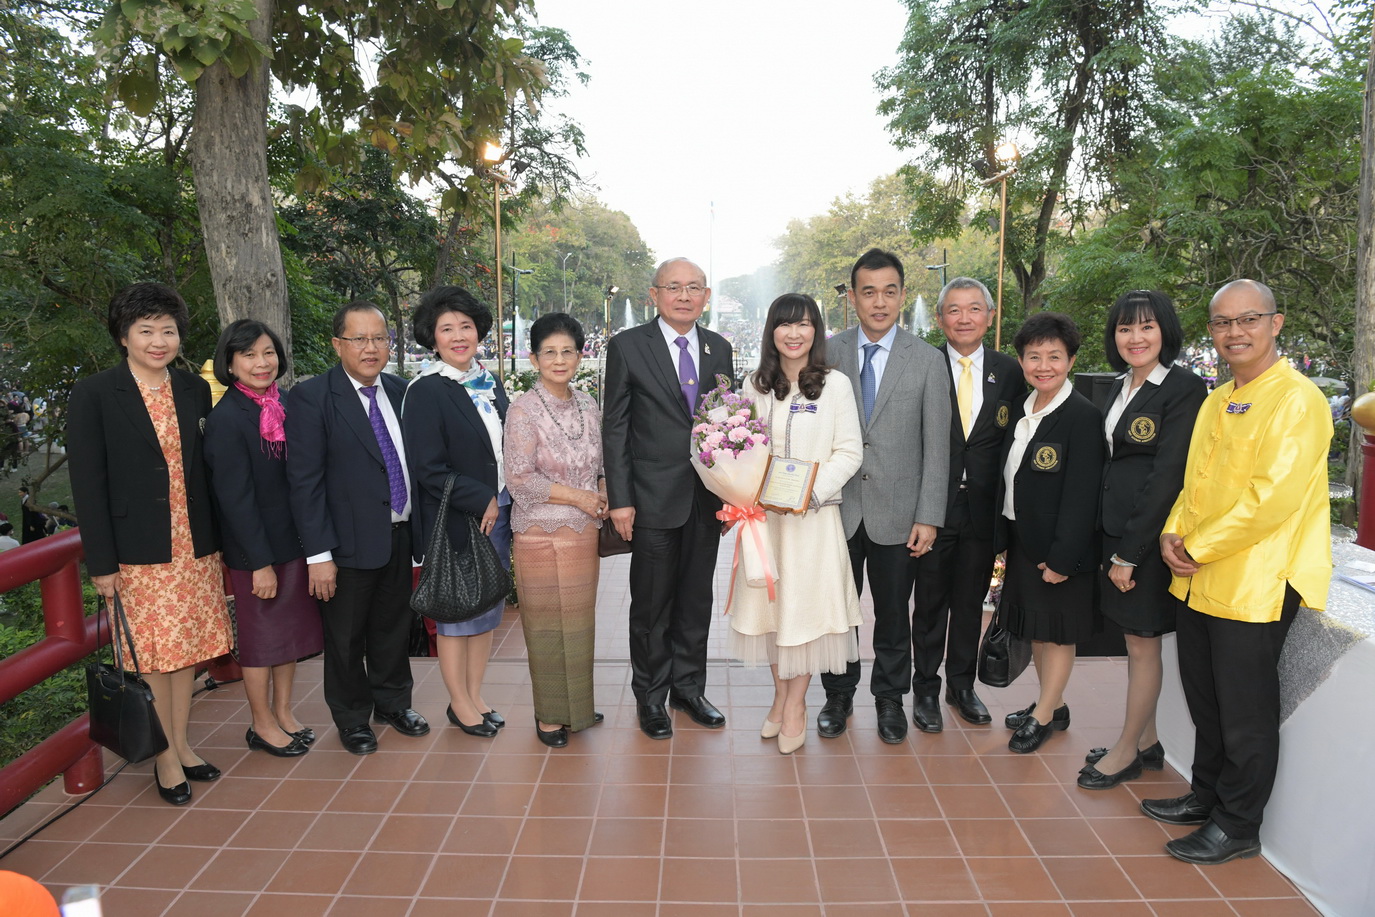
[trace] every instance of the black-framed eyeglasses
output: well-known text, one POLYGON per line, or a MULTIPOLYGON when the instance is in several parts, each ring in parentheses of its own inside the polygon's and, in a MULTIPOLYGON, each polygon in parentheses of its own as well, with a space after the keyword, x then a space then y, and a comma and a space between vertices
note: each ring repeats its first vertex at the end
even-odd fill
POLYGON ((1277 315, 1277 311, 1261 313, 1247 313, 1233 319, 1223 318, 1211 319, 1206 322, 1207 327, 1214 333, 1226 331, 1235 323, 1240 329, 1245 330, 1255 327, 1262 318, 1277 315))
POLYGON ((384 349, 388 347, 390 339, 388 335, 380 335, 377 336, 337 337, 338 340, 346 342, 354 349, 360 351, 366 349, 370 344, 380 349, 384 349))

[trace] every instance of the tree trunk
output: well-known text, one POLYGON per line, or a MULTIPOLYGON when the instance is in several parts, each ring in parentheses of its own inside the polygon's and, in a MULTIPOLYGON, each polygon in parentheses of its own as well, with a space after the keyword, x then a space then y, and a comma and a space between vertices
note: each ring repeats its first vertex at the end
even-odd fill
MULTIPOLYGON (((241 318, 253 318, 265 322, 280 334, 287 354, 293 352, 286 282, 266 161, 269 63, 263 58, 241 78, 234 78, 223 61, 208 67, 195 84, 196 97, 191 150, 196 193, 210 271, 222 325, 241 318)), ((260 17, 248 24, 255 38, 269 46, 275 7, 274 0, 253 0, 260 17)))
MULTIPOLYGON (((1357 261, 1353 372, 1349 394, 1353 400, 1371 389, 1375 379, 1375 32, 1373 30, 1365 84, 1361 145, 1362 149, 1358 225, 1357 261)), ((1359 506, 1361 482, 1360 478, 1362 429, 1353 422, 1347 457, 1346 480, 1355 488, 1356 501, 1359 506)))

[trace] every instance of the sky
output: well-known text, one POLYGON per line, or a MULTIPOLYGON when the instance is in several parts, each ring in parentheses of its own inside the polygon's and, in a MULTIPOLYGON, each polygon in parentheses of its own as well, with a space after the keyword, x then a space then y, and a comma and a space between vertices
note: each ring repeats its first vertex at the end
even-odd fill
POLYGON ((682 255, 700 263, 714 281, 749 272, 776 259, 773 243, 791 219, 822 214, 839 195, 864 193, 871 181, 902 166, 905 156, 892 145, 876 106, 881 98, 872 77, 895 60, 907 16, 900 0, 610 0, 536 0, 540 23, 566 29, 592 80, 558 103, 585 129, 588 155, 579 168, 606 206, 627 212, 658 260, 682 255))

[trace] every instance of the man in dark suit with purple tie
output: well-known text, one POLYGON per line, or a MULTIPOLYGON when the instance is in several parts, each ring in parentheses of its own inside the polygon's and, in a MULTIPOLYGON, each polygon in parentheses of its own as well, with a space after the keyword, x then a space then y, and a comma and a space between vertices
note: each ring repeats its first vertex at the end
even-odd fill
POLYGON ((409 659, 411 560, 411 491, 399 421, 406 383, 384 370, 390 356, 388 328, 383 314, 370 302, 354 300, 335 314, 332 343, 341 364, 294 387, 286 421, 287 467, 291 507, 307 557, 311 593, 321 601, 325 637, 323 690, 344 748, 361 756, 377 751, 377 739, 369 723, 372 716, 410 737, 428 734, 427 721, 411 708, 413 682, 409 659))
POLYGON ((936 311, 937 322, 947 340, 939 349, 947 359, 951 407, 949 486, 946 515, 931 551, 916 560, 913 620, 913 662, 914 724, 924 732, 941 732, 944 723, 939 699, 942 680, 937 670, 945 658, 945 699, 966 721, 978 725, 990 723, 990 714, 974 690, 977 652, 982 623, 983 605, 994 563, 994 528, 1001 449, 1013 406, 1027 394, 1022 370, 1014 359, 984 346, 983 339, 995 316, 987 288, 977 280, 961 277, 951 280, 941 292, 936 311))
POLYGON ((715 516, 723 503, 705 488, 689 463, 692 415, 718 375, 733 378, 732 348, 724 338, 697 324, 711 293, 701 268, 685 258, 675 258, 659 265, 649 294, 659 313, 658 318, 615 335, 608 343, 604 384, 603 454, 611 523, 632 545, 629 618, 632 682, 641 730, 652 739, 670 739, 673 730, 665 702, 707 728, 722 728, 726 719, 704 696, 714 572, 721 527, 715 516))

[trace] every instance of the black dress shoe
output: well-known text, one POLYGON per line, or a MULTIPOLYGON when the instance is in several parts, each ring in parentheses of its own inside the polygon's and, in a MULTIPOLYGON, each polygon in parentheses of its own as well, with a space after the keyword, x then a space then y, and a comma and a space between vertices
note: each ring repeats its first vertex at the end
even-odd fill
POLYGON ((1143 813, 1158 821, 1170 824, 1185 825, 1197 825, 1206 823, 1213 808, 1201 804, 1195 795, 1192 791, 1179 797, 1164 799, 1145 799, 1140 804, 1140 808, 1143 813))
POLYGON ((486 738, 494 737, 498 731, 498 727, 489 722, 484 716, 476 725, 470 726, 463 723, 453 711, 451 705, 446 707, 446 715, 450 723, 458 727, 466 734, 486 738))
POLYGON ((836 738, 846 731, 848 717, 853 713, 853 696, 848 694, 833 693, 828 695, 826 700, 817 717, 817 730, 819 735, 826 738, 836 738))
POLYGON ((502 728, 506 725, 506 721, 503 716, 494 710, 483 713, 483 719, 498 729, 502 728))
POLYGON ((652 739, 670 739, 673 733, 672 724, 664 704, 647 705, 642 704, 637 706, 637 713, 640 728, 645 735, 652 739))
POLYGON ((339 732, 340 740, 345 750, 356 755, 368 755, 376 752, 378 747, 375 734, 369 725, 363 724, 356 726, 341 728, 339 732))
POLYGON ((561 726, 557 730, 546 731, 540 727, 538 717, 536 717, 536 729, 537 735, 542 744, 552 748, 567 747, 569 740, 569 733, 566 726, 561 726))
POLYGON ((192 799, 190 784, 185 781, 171 788, 166 788, 161 785, 155 771, 154 778, 158 793, 165 802, 175 806, 187 805, 192 799))
MULTIPOLYGON (((1017 730, 1031 715, 1037 705, 1034 701, 1033 703, 1027 707, 1005 716, 1005 724, 1008 729, 1017 730)), ((1070 724, 1070 712, 1067 704, 1063 704, 1053 712, 1051 727, 1057 730, 1067 729, 1070 724)))
POLYGON ((294 738, 300 741, 307 746, 312 745, 316 740, 316 734, 312 728, 308 727, 304 727, 297 731, 289 733, 294 738))
POLYGON ((670 696, 668 703, 670 707, 687 713, 691 719, 703 727, 713 729, 723 727, 726 723, 726 717, 703 696, 687 698, 670 696))
POLYGON ((274 756, 281 757, 295 757, 303 755, 309 751, 309 746, 294 737, 284 746, 276 746, 272 745, 258 735, 254 729, 250 727, 246 732, 245 739, 249 750, 262 750, 274 756))
POLYGON ((1037 750, 1050 734, 1058 729, 1053 723, 1043 726, 1032 716, 1028 715, 1020 727, 1013 733, 1008 746, 1011 751, 1018 753, 1029 753, 1037 750))
POLYGON ((991 717, 985 705, 978 697, 973 689, 955 689, 947 688, 945 695, 945 702, 954 707, 963 719, 972 724, 979 725, 985 725, 991 723, 991 717))
POLYGON ((407 708, 402 710, 393 712, 375 711, 374 716, 376 721, 388 723, 394 729, 404 735, 412 737, 419 737, 428 734, 430 730, 429 725, 425 718, 412 709, 407 708))
POLYGON ((1211 865, 1224 863, 1234 859, 1255 857, 1261 853, 1261 844, 1258 838, 1242 839, 1229 837, 1215 822, 1209 821, 1194 832, 1166 843, 1165 848, 1168 853, 1180 860, 1201 865, 1211 865))
POLYGON ((883 741, 888 744, 900 744, 905 740, 907 733, 907 722, 904 714, 901 700, 887 697, 879 697, 875 700, 876 705, 878 734, 883 741))
POLYGON ((221 775, 221 771, 216 766, 204 761, 201 765, 190 767, 183 766, 183 774, 190 780, 205 782, 210 782, 218 779, 221 775))
POLYGON ((594 719, 593 721, 594 725, 599 725, 603 723, 605 718, 603 712, 594 712, 594 719))
POLYGON ((935 696, 921 696, 916 698, 914 704, 913 723, 921 731, 927 733, 940 733, 943 729, 943 715, 938 700, 935 696))
MULTIPOLYGON (((1145 769, 1158 771, 1163 769, 1165 758, 1164 750, 1162 744, 1158 741, 1145 749, 1140 749, 1139 754, 1145 769)), ((1095 764, 1105 756, 1109 749, 1104 747, 1093 747, 1085 757, 1086 764, 1095 764)))
POLYGON ((1121 770, 1113 774, 1105 774, 1101 772, 1092 764, 1088 764, 1081 770, 1077 780, 1077 785, 1082 788, 1099 790, 1113 788, 1126 781, 1139 778, 1142 774, 1143 762, 1139 752, 1135 759, 1121 770))

